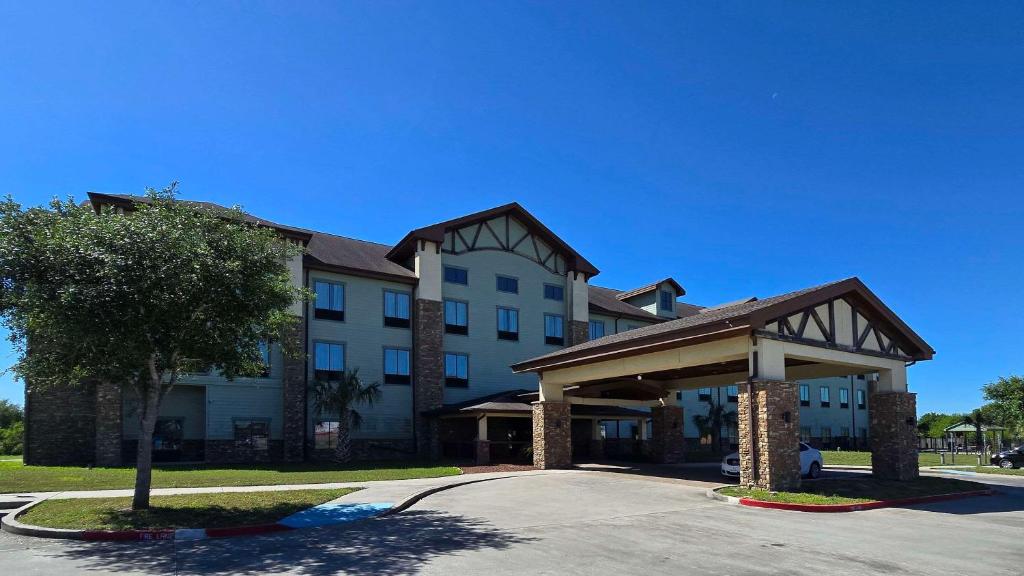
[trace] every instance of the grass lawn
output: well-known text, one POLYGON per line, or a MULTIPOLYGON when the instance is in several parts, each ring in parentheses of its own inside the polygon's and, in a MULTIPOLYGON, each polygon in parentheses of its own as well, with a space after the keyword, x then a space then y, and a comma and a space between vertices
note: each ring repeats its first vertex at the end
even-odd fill
POLYGON ((986 489, 985 485, 956 479, 929 477, 922 477, 912 482, 904 482, 881 480, 868 477, 861 479, 847 478, 807 482, 802 485, 800 492, 778 492, 774 493, 763 490, 750 490, 746 488, 730 486, 719 490, 722 494, 738 497, 748 497, 765 501, 806 504, 849 504, 880 500, 926 496, 986 489))
POLYGON ((0 454, 0 462, 7 461, 11 461, 22 462, 22 455, 8 455, 0 454))
POLYGON ((1024 469, 1004 469, 996 467, 972 467, 968 468, 957 468, 960 469, 965 469, 980 473, 993 474, 999 474, 1019 476, 1024 476, 1024 469))
POLYGON ((136 512, 131 510, 131 498, 92 498, 47 500, 19 518, 22 523, 53 528, 112 530, 174 528, 202 528, 225 527, 273 523, 291 514, 351 493, 355 489, 311 490, 152 496, 150 510, 136 512))
MULTIPOLYGON (((429 466, 412 463, 363 463, 346 466, 332 464, 216 465, 168 466, 153 469, 153 488, 298 484, 337 482, 356 482, 376 480, 392 480, 457 475, 461 470, 451 466, 429 466)), ((26 466, 19 461, 0 461, 0 493, 133 488, 135 468, 101 468, 26 466)))
MULTIPOLYGON (((871 453, 864 451, 845 451, 821 450, 825 465, 867 466, 871 466, 871 453)), ((922 452, 919 455, 919 466, 940 466, 941 462, 938 453, 922 452)), ((968 454, 961 454, 956 457, 956 464, 971 465, 976 465, 976 455, 968 454)), ((946 465, 954 464, 947 454, 946 465)))

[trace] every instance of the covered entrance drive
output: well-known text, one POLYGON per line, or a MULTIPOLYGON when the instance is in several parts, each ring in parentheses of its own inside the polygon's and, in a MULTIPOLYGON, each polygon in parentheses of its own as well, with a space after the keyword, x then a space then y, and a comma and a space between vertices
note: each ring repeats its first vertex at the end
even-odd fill
POLYGON ((800 401, 796 379, 877 373, 868 401, 873 473, 879 477, 904 480, 918 477, 915 396, 907 390, 906 366, 932 357, 934 351, 855 277, 762 300, 753 299, 706 309, 695 315, 601 338, 512 366, 515 372, 536 372, 540 377, 538 401, 533 405, 533 461, 540 468, 566 467, 571 463, 571 416, 573 406, 650 408, 651 425, 650 452, 656 460, 667 463, 683 461, 683 412, 676 401, 676 390, 737 384, 741 483, 774 490, 790 489, 800 484, 799 453, 800 401))

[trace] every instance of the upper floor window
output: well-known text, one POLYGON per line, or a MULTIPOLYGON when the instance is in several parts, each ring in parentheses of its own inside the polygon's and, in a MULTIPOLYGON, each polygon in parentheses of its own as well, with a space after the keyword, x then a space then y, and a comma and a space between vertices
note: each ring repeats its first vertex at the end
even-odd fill
POLYGON ((468 285, 468 270, 461 268, 450 266, 444 266, 444 281, 449 283, 465 285, 468 285))
POLYGON ((344 345, 339 343, 319 342, 314 342, 314 355, 315 377, 321 380, 340 380, 344 371, 344 345))
POLYGON ((408 350, 386 348, 384 351, 384 382, 387 384, 410 384, 411 380, 410 373, 410 354, 408 350))
POLYGON ((727 386, 727 401, 734 403, 738 402, 738 386, 734 385, 727 386))
POLYGON ((497 307, 497 339, 517 341, 519 339, 518 320, 518 310, 510 308, 497 307))
POLYGON ((588 336, 590 340, 592 340, 603 337, 605 334, 605 325, 604 321, 598 320, 589 320, 589 332, 588 336))
POLYGON ((710 401, 712 397, 712 392, 710 387, 705 388, 698 388, 698 401, 710 401))
POLYGON ((839 388, 839 395, 840 407, 845 409, 849 407, 849 388, 839 388))
POLYGON ((314 305, 315 305, 314 317, 320 319, 338 320, 342 322, 345 318, 345 286, 341 283, 322 281, 315 281, 314 285, 315 299, 314 305))
POLYGON ((675 297, 673 292, 665 290, 661 290, 660 293, 659 309, 666 311, 674 311, 674 303, 675 297))
POLYGON ((545 330, 545 343, 552 345, 564 345, 563 326, 563 317, 560 315, 544 314, 545 330))
POLYGON ((544 298, 546 299, 560 301, 564 301, 564 287, 556 285, 548 284, 544 284, 544 298))
POLYGON ((862 390, 857 390, 857 409, 866 409, 866 395, 865 391, 861 389, 862 390))
POLYGON ((451 387, 459 387, 463 388, 468 387, 468 355, 455 353, 445 353, 445 385, 451 387))
POLYGON ((445 329, 446 333, 464 335, 468 335, 468 304, 464 302, 451 300, 445 300, 444 305, 444 315, 445 329))
POLYGON ((830 407, 830 388, 827 386, 821 386, 819 389, 820 397, 820 401, 821 407, 830 407))
POLYGON ((518 293, 518 279, 513 277, 498 275, 496 277, 496 287, 497 291, 516 294, 518 293))
POLYGON ((800 384, 799 390, 800 406, 810 406, 809 393, 809 386, 805 384, 800 384))
POLYGON ((409 328, 410 324, 410 295, 407 293, 384 290, 384 325, 391 327, 409 328))

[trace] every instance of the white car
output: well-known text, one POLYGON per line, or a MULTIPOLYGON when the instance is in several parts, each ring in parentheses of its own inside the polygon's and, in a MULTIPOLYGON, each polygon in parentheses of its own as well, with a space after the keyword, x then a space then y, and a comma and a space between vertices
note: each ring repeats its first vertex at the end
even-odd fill
MULTIPOLYGON (((801 471, 802 476, 809 478, 819 478, 823 464, 823 459, 820 451, 802 442, 799 443, 801 471)), ((725 456, 721 465, 721 471, 722 475, 732 477, 739 477, 740 473, 740 465, 738 451, 725 456)))

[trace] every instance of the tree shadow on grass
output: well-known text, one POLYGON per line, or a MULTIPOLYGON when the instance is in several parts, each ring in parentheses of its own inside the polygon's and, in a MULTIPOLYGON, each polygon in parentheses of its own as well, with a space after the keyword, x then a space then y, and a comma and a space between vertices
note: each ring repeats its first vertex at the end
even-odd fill
MULTIPOLYGON (((175 543, 176 568, 179 573, 247 574, 290 573, 308 575, 336 574, 393 575, 415 573, 435 557, 489 549, 500 550, 534 541, 494 527, 485 520, 426 510, 413 510, 387 517, 331 527, 299 530, 262 537, 222 539, 175 543)), ((75 561, 78 567, 85 570, 136 571, 150 572, 162 565, 135 543, 113 546, 73 546, 60 554, 75 561)))

